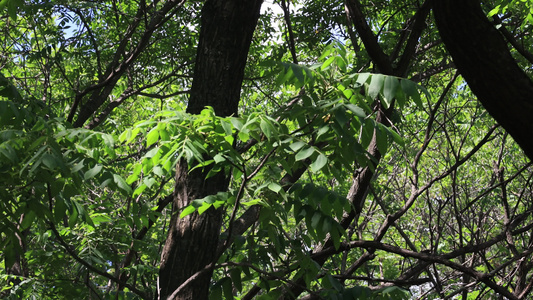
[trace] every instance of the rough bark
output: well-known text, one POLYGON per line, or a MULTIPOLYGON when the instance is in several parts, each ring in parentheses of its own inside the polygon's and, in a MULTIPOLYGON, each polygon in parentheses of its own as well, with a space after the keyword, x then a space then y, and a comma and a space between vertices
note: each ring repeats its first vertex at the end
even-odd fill
POLYGON ((262 0, 237 0, 227 1, 213 0, 206 2, 202 11, 202 24, 190 97, 187 109, 188 113, 198 113, 208 105, 213 107, 217 115, 224 116, 236 114, 238 106, 241 86, 244 74, 244 69, 252 37, 258 18, 262 0))
MULTIPOLYGON (((194 213, 179 219, 179 214, 183 207, 189 206, 190 201, 214 193, 227 187, 227 179, 221 174, 204 181, 206 173, 199 170, 189 173, 187 163, 183 160, 176 168, 176 185, 174 193, 173 214, 168 234, 161 258, 159 285, 159 299, 166 299, 186 280, 195 273, 203 269, 214 260, 222 218, 221 210, 209 209, 201 215, 194 213)), ((207 299, 209 283, 211 272, 205 272, 185 288, 175 299, 207 299)))
POLYGON ((533 140, 530 135, 533 130, 533 122, 529 121, 533 113, 533 83, 530 79, 518 65, 510 53, 506 41, 499 31, 493 26, 482 11, 479 0, 434 0, 433 9, 437 26, 443 41, 457 68, 468 84, 470 88, 489 113, 514 139, 531 160, 533 156, 533 140))
MULTIPOLYGON (((173 214, 166 243, 162 251, 158 292, 160 299, 167 299, 171 294, 173 299, 207 299, 212 271, 204 269, 216 260, 216 252, 222 219, 222 210, 211 209, 200 215, 195 213, 179 219, 179 212, 195 199, 226 190, 228 185, 228 180, 222 173, 206 180, 205 176, 209 170, 196 169, 193 173, 188 171, 188 165, 183 161, 176 167, 176 184, 173 203, 173 214), (192 276, 202 270, 199 275, 188 281, 185 287, 180 286, 192 276), (172 293, 180 287, 180 292, 176 296, 172 293)), ((213 107, 217 115, 224 116, 237 114, 240 93, 248 51, 258 19, 262 0, 207 0, 202 10, 202 22, 191 93, 187 109, 189 113, 198 113, 207 106, 213 107)))

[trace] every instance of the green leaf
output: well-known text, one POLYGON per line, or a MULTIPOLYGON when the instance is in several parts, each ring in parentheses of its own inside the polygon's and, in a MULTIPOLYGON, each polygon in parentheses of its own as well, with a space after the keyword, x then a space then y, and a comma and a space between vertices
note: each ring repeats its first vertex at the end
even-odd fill
POLYGON ((72 201, 73 207, 73 208, 68 220, 68 224, 70 228, 73 228, 77 222, 79 215, 79 210, 80 206, 76 201, 72 201))
POLYGON ((531 14, 527 14, 526 19, 530 24, 533 24, 533 14, 529 13, 531 14))
POLYGON ((321 69, 322 71, 329 67, 331 64, 332 63, 335 61, 336 57, 335 56, 331 56, 333 57, 330 57, 322 64, 321 69))
POLYGON ((400 299, 398 300, 405 299, 409 299, 410 295, 409 291, 396 286, 388 286, 374 293, 382 297, 379 298, 386 299, 400 299))
POLYGON ((327 157, 324 154, 320 153, 316 159, 310 166, 312 172, 317 172, 325 166, 328 161, 327 157))
POLYGON ((6 142, 1 144, 0 145, 0 153, 9 160, 10 160, 11 163, 16 163, 18 160, 17 152, 6 142))
POLYGON ((301 66, 295 64, 291 64, 291 67, 295 76, 302 87, 305 83, 305 78, 303 70, 301 66))
POLYGON ((140 131, 140 128, 138 127, 136 128, 134 128, 131 132, 127 141, 125 142, 127 143, 131 143, 137 136, 140 131))
POLYGON ((157 183, 157 180, 153 177, 145 177, 143 180, 143 184, 148 188, 150 188, 155 184, 157 183))
POLYGON ((5 8, 9 0, 1 0, 0 3, 0 12, 5 8))
POLYGON ((356 83, 360 86, 364 84, 372 74, 370 73, 358 73, 357 76, 356 83))
POLYGON ((222 163, 222 162, 226 161, 226 157, 222 154, 220 153, 218 153, 213 157, 213 161, 214 160, 216 164, 222 163))
POLYGON ((244 132, 243 133, 242 131, 238 133, 239 140, 243 142, 247 142, 250 138, 250 135, 248 133, 244 132))
POLYGON ((221 123, 220 123, 226 135, 232 135, 232 125, 228 122, 225 120, 221 120, 221 123))
POLYGON ((186 207, 180 214, 180 218, 182 218, 188 215, 193 213, 197 209, 192 205, 190 205, 186 207))
POLYGON ((233 293, 233 289, 232 282, 229 277, 228 279, 227 277, 221 280, 222 282, 223 280, 222 285, 224 296, 225 299, 228 300, 234 299, 233 293))
POLYGON ((364 118, 366 117, 366 115, 363 109, 356 105, 349 103, 347 103, 343 105, 345 106, 345 107, 356 115, 356 116, 364 118))
POLYGON ((488 13, 488 17, 491 17, 497 14, 498 14, 501 9, 501 4, 499 4, 488 13))
POLYGON ((336 109, 334 115, 334 121, 341 127, 343 127, 349 122, 350 118, 351 117, 347 116, 346 111, 341 109, 336 109))
POLYGON ((268 121, 264 119, 261 119, 260 123, 260 127, 262 131, 269 140, 272 138, 273 132, 275 129, 272 124, 268 121))
POLYGON ((119 135, 119 142, 122 143, 126 140, 130 138, 132 133, 132 130, 129 128, 123 132, 119 135))
POLYGON ((95 176, 102 170, 103 166, 98 164, 92 168, 85 172, 84 177, 85 180, 87 180, 94 177, 95 176))
POLYGON ((388 132, 392 137, 394 141, 395 142, 399 145, 403 147, 405 147, 405 142, 403 138, 394 130, 389 128, 388 132))
POLYGON ((210 293, 209 300, 222 300, 222 288, 219 284, 215 284, 210 290, 210 293))
POLYGON ((239 268, 235 268, 231 270, 230 271, 230 276, 232 280, 233 284, 238 291, 241 292, 242 290, 241 271, 239 268))
POLYGON ((17 11, 19 10, 19 6, 23 5, 22 4, 20 0, 10 0, 9 2, 8 0, 7 7, 8 13, 10 17, 13 21, 16 21, 17 19, 17 11))
POLYGON ((341 240, 341 233, 340 233, 338 228, 333 228, 330 232, 331 237, 333 241, 335 249, 338 250, 340 246, 341 240))
POLYGON ((56 221, 57 222, 61 221, 65 215, 67 207, 66 203, 66 200, 62 198, 60 198, 56 200, 54 207, 54 218, 56 221))
POLYGON ((322 218, 322 215, 319 211, 315 212, 311 220, 311 228, 309 229, 313 229, 317 230, 319 226, 318 225, 322 218))
MULTIPOLYGON (((16 102, 20 102, 22 101, 22 97, 16 87, 1 73, 0 74, 0 96, 3 97, 7 98, 9 100, 16 102)), ((4 6, 9 0, 3 0, 0 2, 0 6, 1 6, 3 2, 4 6)), ((14 18, 13 17, 11 16, 13 20, 14 18)), ((12 2, 15 0, 11 0, 12 2)))
POLYGON ((101 134, 103 141, 104 139, 104 144, 108 147, 112 149, 114 146, 115 142, 113 136, 112 136, 108 134, 101 134))
POLYGON ((274 182, 270 182, 272 183, 269 183, 268 188, 273 191, 273 192, 278 193, 282 190, 282 187, 278 184, 274 182))
POLYGON ((120 189, 125 196, 127 196, 132 194, 132 190, 131 188, 121 176, 117 174, 113 174, 113 179, 118 188, 120 189))
POLYGON ((380 154, 385 154, 388 148, 388 135, 385 129, 381 126, 379 126, 378 129, 379 129, 376 134, 376 141, 378 148, 378 150, 382 153, 380 154))
POLYGON ((373 74, 368 89, 368 96, 373 99, 375 99, 379 94, 382 91, 385 78, 385 76, 381 74, 373 74))
POLYGON ((285 71, 280 73, 275 82, 276 85, 281 85, 287 82, 287 81, 293 77, 293 72, 292 68, 286 68, 283 70, 285 71))
POLYGON ((241 131, 243 126, 242 120, 237 118, 231 118, 230 121, 232 123, 234 128, 235 128, 239 131, 241 131))
POLYGON ((296 154, 295 159, 297 161, 303 160, 311 156, 315 151, 316 150, 312 147, 308 147, 301 150, 296 154))
POLYGON ((353 90, 351 89, 341 89, 339 85, 339 90, 342 90, 343 94, 343 96, 347 99, 351 99, 354 94, 353 90))
POLYGON ((371 290, 369 288, 360 286, 357 286, 346 289, 343 294, 343 298, 352 299, 359 299, 363 300, 370 299, 374 299, 373 297, 371 298, 372 294, 371 290))
POLYGON ((326 57, 333 53, 335 50, 334 46, 332 44, 328 44, 330 45, 326 46, 324 50, 319 58, 319 60, 323 60, 326 57))
POLYGON ((132 174, 126 179, 127 184, 131 184, 137 180, 138 180, 140 174, 142 170, 142 164, 140 163, 136 163, 133 170, 132 174))
POLYGON ((164 128, 160 128, 159 131, 160 139, 163 141, 170 141, 170 135, 166 128, 162 127, 164 128))
POLYGON ((24 218, 21 223, 21 230, 24 230, 30 227, 34 220, 35 220, 36 216, 35 212, 32 210, 31 210, 26 213, 25 212, 24 218))
POLYGON ((155 127, 147 134, 146 145, 148 147, 153 144, 157 142, 159 138, 159 131, 158 127, 155 127))
POLYGON ((336 64, 340 70, 344 73, 347 71, 347 63, 343 57, 339 56, 337 56, 335 62, 336 60, 336 64))
POLYGON ((383 91, 384 100, 387 102, 387 107, 388 107, 394 98, 395 96, 400 83, 399 84, 399 80, 396 77, 392 76, 386 76, 383 91))
POLYGON ((163 168, 159 165, 155 165, 152 170, 153 173, 158 176, 163 177, 164 177, 165 174, 164 173, 163 168))
POLYGON ((401 81, 401 87, 404 93, 414 101, 417 106, 421 109, 423 109, 423 105, 418 91, 417 84, 409 80, 403 79, 401 81))
POLYGON ((61 161, 56 157, 53 155, 49 153, 45 153, 41 158, 42 161, 45 166, 52 170, 62 165, 61 161))
POLYGON ((305 142, 301 141, 297 141, 293 143, 288 146, 295 152, 299 150, 303 147, 307 145, 305 142))
POLYGON ((205 202, 199 207, 198 208, 198 214, 200 215, 202 214, 207 210, 213 206, 213 205, 214 204, 205 202))

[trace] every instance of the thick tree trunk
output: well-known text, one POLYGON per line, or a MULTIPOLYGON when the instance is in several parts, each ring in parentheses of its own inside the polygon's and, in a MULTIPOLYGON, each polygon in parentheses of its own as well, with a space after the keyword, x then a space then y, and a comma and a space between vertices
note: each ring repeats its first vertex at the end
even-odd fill
POLYGON ((207 106, 212 106, 218 116, 228 116, 237 113, 241 87, 244 74, 244 69, 251 41, 259 16, 260 8, 263 0, 233 0, 229 1, 211 0, 206 2, 202 11, 202 24, 196 60, 194 75, 187 112, 195 114, 199 112, 207 106))
MULTIPOLYGON (((222 211, 211 209, 200 215, 195 213, 179 219, 179 212, 195 199, 226 190, 228 185, 228 179, 222 174, 206 179, 207 170, 198 169, 190 173, 186 162, 181 162, 176 169, 176 188, 174 194, 173 209, 174 213, 171 222, 167 239, 161 257, 159 284, 159 299, 207 299, 212 271, 208 266, 217 260, 216 252, 222 219, 222 211), (178 293, 172 294, 189 279, 188 283, 178 293)), ((192 87, 187 111, 194 114, 200 112, 206 106, 212 106, 217 115, 225 116, 237 114, 241 86, 248 52, 259 15, 260 7, 263 0, 207 0, 202 11, 202 24, 192 87)))
POLYGON ((531 134, 533 127, 531 120, 533 113, 533 83, 518 65, 511 55, 504 38, 500 33, 490 22, 482 11, 479 0, 435 0, 433 6, 436 23, 443 41, 457 68, 481 103, 500 125, 511 135, 524 151, 529 158, 533 160, 533 141, 531 134))

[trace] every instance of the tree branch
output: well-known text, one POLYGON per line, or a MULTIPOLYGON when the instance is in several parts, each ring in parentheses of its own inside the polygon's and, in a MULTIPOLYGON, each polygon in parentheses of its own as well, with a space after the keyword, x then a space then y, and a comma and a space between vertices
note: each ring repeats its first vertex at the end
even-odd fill
POLYGON ((533 102, 530 97, 533 93, 533 83, 530 79, 518 65, 508 50, 507 44, 501 34, 490 22, 482 11, 479 0, 448 0, 446 1, 433 1, 433 9, 436 23, 443 41, 454 61, 459 71, 465 79, 471 89, 486 109, 505 130, 511 135, 524 151, 529 158, 533 159, 533 140, 530 133, 533 132, 533 122, 529 121, 533 113, 533 102))

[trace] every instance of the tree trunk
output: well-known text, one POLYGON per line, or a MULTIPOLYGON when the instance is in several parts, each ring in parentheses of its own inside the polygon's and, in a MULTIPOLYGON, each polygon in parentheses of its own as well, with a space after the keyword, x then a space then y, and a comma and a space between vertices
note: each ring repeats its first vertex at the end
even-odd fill
MULTIPOLYGON (((207 169, 198 169, 189 173, 189 166, 183 161, 176 166, 176 185, 173 204, 173 213, 167 239, 162 252, 158 286, 159 299, 207 299, 212 271, 210 264, 216 262, 217 257, 216 252, 222 219, 222 210, 209 209, 201 215, 195 213, 179 219, 179 213, 195 199, 226 190, 228 185, 228 179, 221 173, 206 180, 207 169), (179 286, 189 280, 183 288, 179 286), (179 288, 181 292, 172 295, 179 288)), ((191 92, 187 112, 197 114, 206 106, 212 106, 216 114, 222 116, 236 115, 248 52, 259 15, 262 0, 207 0, 202 10, 202 23, 191 92)))
POLYGON ((253 34, 259 17, 260 8, 263 0, 233 0, 229 1, 211 0, 206 2, 202 11, 202 22, 193 80, 187 112, 195 114, 199 113, 207 106, 212 106, 217 115, 223 116, 236 115, 239 102, 241 88, 246 61, 253 34))
POLYGON ((436 23, 443 41, 457 68, 481 103, 500 125, 511 135, 524 151, 529 158, 533 160, 533 140, 530 135, 533 130, 533 122, 529 121, 533 113, 533 83, 519 66, 511 55, 503 36, 490 22, 482 11, 479 0, 434 0, 433 7, 436 23))

